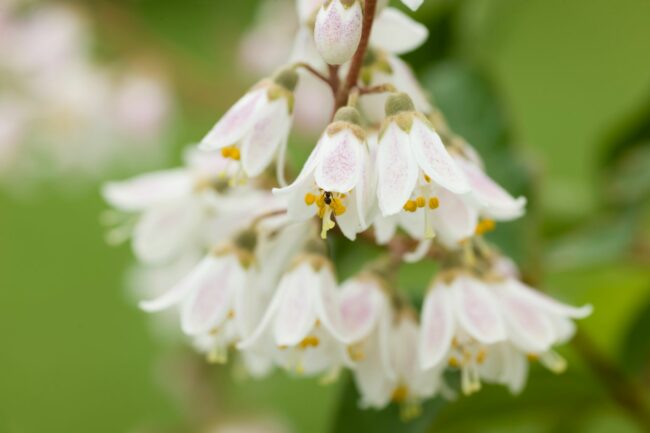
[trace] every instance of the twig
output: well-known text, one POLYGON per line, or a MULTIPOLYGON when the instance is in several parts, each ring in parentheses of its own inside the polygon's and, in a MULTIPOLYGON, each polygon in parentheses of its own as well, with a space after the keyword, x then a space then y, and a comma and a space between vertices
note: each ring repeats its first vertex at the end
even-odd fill
POLYGON ((369 87, 364 87, 358 88, 361 95, 392 92, 396 92, 396 88, 392 84, 387 83, 383 84, 369 87))
POLYGON ((362 28, 362 33, 358 48, 354 55, 346 78, 343 84, 338 90, 336 97, 336 101, 335 108, 337 109, 345 105, 348 99, 349 93, 352 88, 356 86, 363 63, 366 51, 368 47, 371 32, 374 21, 377 5, 377 0, 365 0, 363 21, 362 28))
POLYGON ((323 81, 331 87, 331 83, 330 78, 321 73, 309 64, 303 62, 299 62, 294 65, 294 68, 302 68, 306 70, 319 79, 323 81))

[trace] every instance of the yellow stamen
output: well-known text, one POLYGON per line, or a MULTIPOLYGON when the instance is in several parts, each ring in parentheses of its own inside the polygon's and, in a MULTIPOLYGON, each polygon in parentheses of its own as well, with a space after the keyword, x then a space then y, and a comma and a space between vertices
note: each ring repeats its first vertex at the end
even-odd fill
POLYGON ((433 209, 437 209, 439 206, 439 200, 437 197, 433 197, 429 199, 429 208, 433 210, 433 209))
POLYGON ((413 200, 408 200, 403 207, 404 210, 408 212, 415 212, 417 208, 417 205, 415 201, 413 200))
POLYGON ((416 198, 416 204, 418 208, 422 208, 426 206, 426 200, 424 197, 420 196, 416 198))
POLYGON ((425 174, 424 176, 424 180, 428 183, 432 180, 431 179, 428 175, 425 174))
POLYGON ((350 357, 353 361, 359 362, 364 360, 365 358, 365 354, 362 349, 363 348, 358 345, 354 345, 352 346, 348 346, 347 350, 350 357))
POLYGON ((309 206, 310 206, 315 203, 316 199, 316 197, 315 195, 311 193, 307 193, 304 198, 305 204, 309 206))
POLYGON ((482 235, 486 233, 494 230, 496 224, 494 220, 490 219, 484 219, 478 223, 475 230, 475 234, 478 235, 482 235))
POLYGON ((487 357, 487 350, 484 348, 482 348, 478 353, 476 356, 476 360, 478 364, 483 364, 485 361, 487 357))
POLYGON ((306 349, 312 347, 316 347, 318 346, 320 342, 318 337, 314 336, 308 336, 303 339, 298 345, 298 347, 302 349, 306 349))
POLYGON ((399 385, 399 386, 395 388, 392 394, 391 398, 393 402, 400 403, 405 402, 409 395, 409 390, 407 389, 409 388, 404 385, 399 385))
POLYGON ((234 147, 233 147, 230 153, 230 158, 237 161, 240 160, 240 151, 238 148, 234 147))
POLYGON ((458 359, 455 357, 453 356, 449 358, 448 362, 449 366, 454 368, 458 368, 460 367, 460 363, 458 359))

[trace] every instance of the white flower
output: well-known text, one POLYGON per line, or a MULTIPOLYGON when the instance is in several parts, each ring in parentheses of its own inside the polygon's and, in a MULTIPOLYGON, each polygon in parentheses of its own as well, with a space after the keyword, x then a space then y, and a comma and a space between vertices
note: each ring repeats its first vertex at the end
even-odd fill
POLYGON ((335 226, 331 215, 335 216, 343 233, 352 240, 357 233, 366 228, 366 215, 372 195, 372 190, 369 177, 369 159, 365 132, 359 125, 359 113, 354 109, 347 106, 338 111, 333 123, 329 125, 312 152, 299 175, 292 184, 284 188, 274 190, 275 195, 288 197, 289 216, 300 221, 316 214, 323 220, 321 237, 325 238, 327 231, 335 226))
MULTIPOLYGON (((587 317, 591 311, 591 307, 574 308, 556 301, 529 288, 512 278, 494 282, 486 282, 472 276, 460 274, 449 283, 440 278, 427 294, 422 310, 422 332, 420 338, 420 363, 423 369, 437 368, 446 363, 461 369, 461 381, 463 392, 467 394, 480 390, 480 378, 506 383, 513 389, 520 389, 521 378, 519 374, 512 376, 503 375, 503 366, 521 360, 508 352, 510 346, 516 348, 521 355, 534 355, 554 371, 561 371, 565 362, 551 350, 552 346, 566 341, 574 333, 574 326, 570 319, 587 317), (494 352, 499 358, 487 362, 494 352)), ((520 365, 517 371, 523 371, 520 365)))
POLYGON ((352 58, 358 46, 361 37, 363 13, 359 0, 328 0, 321 8, 317 15, 314 31, 314 39, 319 53, 328 64, 337 65, 343 64, 352 58))
POLYGON ((469 185, 464 175, 446 149, 440 138, 428 121, 420 114, 415 112, 411 99, 406 94, 398 94, 390 97, 387 103, 387 115, 380 134, 376 160, 378 205, 384 217, 404 212, 416 212, 424 225, 419 238, 431 239, 434 235, 433 222, 437 210, 441 202, 441 196, 451 201, 448 210, 453 212, 455 208, 456 195, 469 192, 469 185))
POLYGON ((242 187, 232 190, 224 177, 233 170, 231 162, 217 154, 196 151, 188 153, 186 160, 187 167, 145 174, 126 181, 107 183, 102 190, 106 201, 121 212, 136 215, 109 233, 116 243, 133 236, 133 249, 138 259, 151 264, 168 262, 185 254, 204 253, 206 248, 220 243, 231 237, 233 233, 244 228, 256 216, 284 208, 279 200, 267 192, 242 187))
POLYGON ((211 150, 221 149, 222 156, 240 162, 244 172, 248 177, 255 177, 262 173, 277 156, 279 173, 284 163, 284 154, 291 125, 291 116, 293 109, 293 92, 298 80, 298 74, 292 70, 284 70, 272 80, 264 80, 247 93, 226 113, 201 142, 200 149, 211 150))
POLYGON ((335 376, 343 364, 350 364, 344 345, 346 339, 343 335, 336 286, 331 263, 322 256, 309 254, 302 257, 282 278, 261 322, 253 334, 237 346, 241 349, 264 352, 268 347, 269 342, 276 346, 270 355, 276 363, 286 369, 294 371, 299 374, 312 375, 326 372, 335 376))

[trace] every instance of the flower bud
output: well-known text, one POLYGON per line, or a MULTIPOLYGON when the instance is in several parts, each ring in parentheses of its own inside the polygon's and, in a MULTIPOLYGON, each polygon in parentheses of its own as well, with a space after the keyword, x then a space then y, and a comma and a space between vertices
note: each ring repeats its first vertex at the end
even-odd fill
POLYGON ((321 56, 328 64, 339 65, 348 61, 354 54, 360 41, 362 29, 363 14, 359 0, 331 0, 322 6, 317 16, 314 30, 315 44, 321 56))

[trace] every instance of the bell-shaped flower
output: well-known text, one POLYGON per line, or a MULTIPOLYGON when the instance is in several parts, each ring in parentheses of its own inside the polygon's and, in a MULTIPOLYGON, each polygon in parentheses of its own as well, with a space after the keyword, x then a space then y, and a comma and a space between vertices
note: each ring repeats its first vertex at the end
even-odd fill
POLYGON ((206 256, 192 271, 169 290, 153 300, 140 302, 140 306, 146 311, 151 312, 161 311, 175 305, 180 305, 181 317, 181 327, 184 333, 195 338, 203 338, 209 336, 212 342, 212 349, 208 356, 215 362, 225 362, 228 346, 238 341, 245 335, 247 322, 253 312, 248 308, 255 291, 250 287, 251 277, 251 265, 254 260, 253 252, 256 240, 254 233, 247 231, 241 234, 232 242, 217 248, 206 256))
POLYGON ((402 416, 407 419, 418 415, 421 401, 434 395, 440 387, 441 379, 439 372, 434 374, 430 371, 424 371, 420 366, 418 360, 418 341, 420 330, 414 313, 406 308, 396 312, 391 321, 381 321, 378 328, 377 334, 370 351, 364 360, 358 362, 354 371, 355 380, 361 394, 361 406, 380 409, 393 402, 401 405, 402 416))
POLYGON ((293 69, 280 71, 272 80, 267 79, 263 80, 241 98, 217 123, 201 142, 200 148, 204 150, 213 150, 220 149, 223 156, 237 162, 241 162, 241 167, 246 176, 253 177, 260 175, 277 157, 278 161, 278 171, 282 170, 288 136, 291 128, 294 98, 293 93, 298 81, 298 75, 293 69))
POLYGON ((361 38, 363 19, 363 13, 360 0, 328 0, 321 8, 317 15, 314 30, 314 38, 318 52, 327 63, 333 65, 340 65, 350 60, 356 51, 361 38))
POLYGON ((343 107, 337 113, 334 120, 323 134, 294 182, 285 188, 273 190, 275 195, 287 197, 289 217, 300 221, 317 214, 322 220, 322 238, 326 237, 327 232, 335 226, 334 217, 347 238, 354 239, 356 234, 366 228, 366 215, 373 199, 373 189, 371 183, 368 151, 365 132, 359 125, 359 114, 354 108, 343 107))
POLYGON ((309 253, 299 257, 292 268, 285 273, 257 329, 247 338, 238 345, 238 349, 263 352, 270 341, 275 346, 271 355, 277 365, 299 374, 310 375, 325 373, 335 376, 342 366, 350 363, 345 347, 338 301, 338 293, 331 263, 321 255, 309 253))
MULTIPOLYGON (((449 194, 455 202, 458 195, 466 194, 470 189, 465 176, 447 150, 438 135, 425 117, 416 111, 410 98, 405 94, 395 94, 388 99, 386 107, 387 116, 380 132, 376 161, 377 179, 377 195, 379 208, 385 217, 405 212, 416 213, 423 223, 424 229, 420 238, 432 238, 435 234, 432 223, 434 214, 441 204, 440 196, 449 194)), ((448 211, 453 212, 455 206, 448 206, 448 211)))
MULTIPOLYGON (((566 341, 573 334, 574 326, 570 319, 586 317, 591 311, 591 307, 576 308, 560 303, 525 286, 513 278, 494 281, 487 281, 465 274, 452 276, 453 281, 447 282, 443 277, 436 281, 427 295, 422 310, 422 331, 420 337, 420 363, 423 369, 436 368, 446 364, 461 370, 461 385, 464 393, 469 394, 479 390, 481 378, 506 384, 512 389, 519 389, 520 375, 507 376, 499 367, 501 362, 517 363, 521 359, 503 351, 511 347, 517 349, 520 354, 534 356, 554 371, 561 371, 566 363, 551 349, 553 345, 566 341), (494 352, 496 360, 490 359, 494 352)), ((517 371, 523 371, 520 365, 517 371)))

